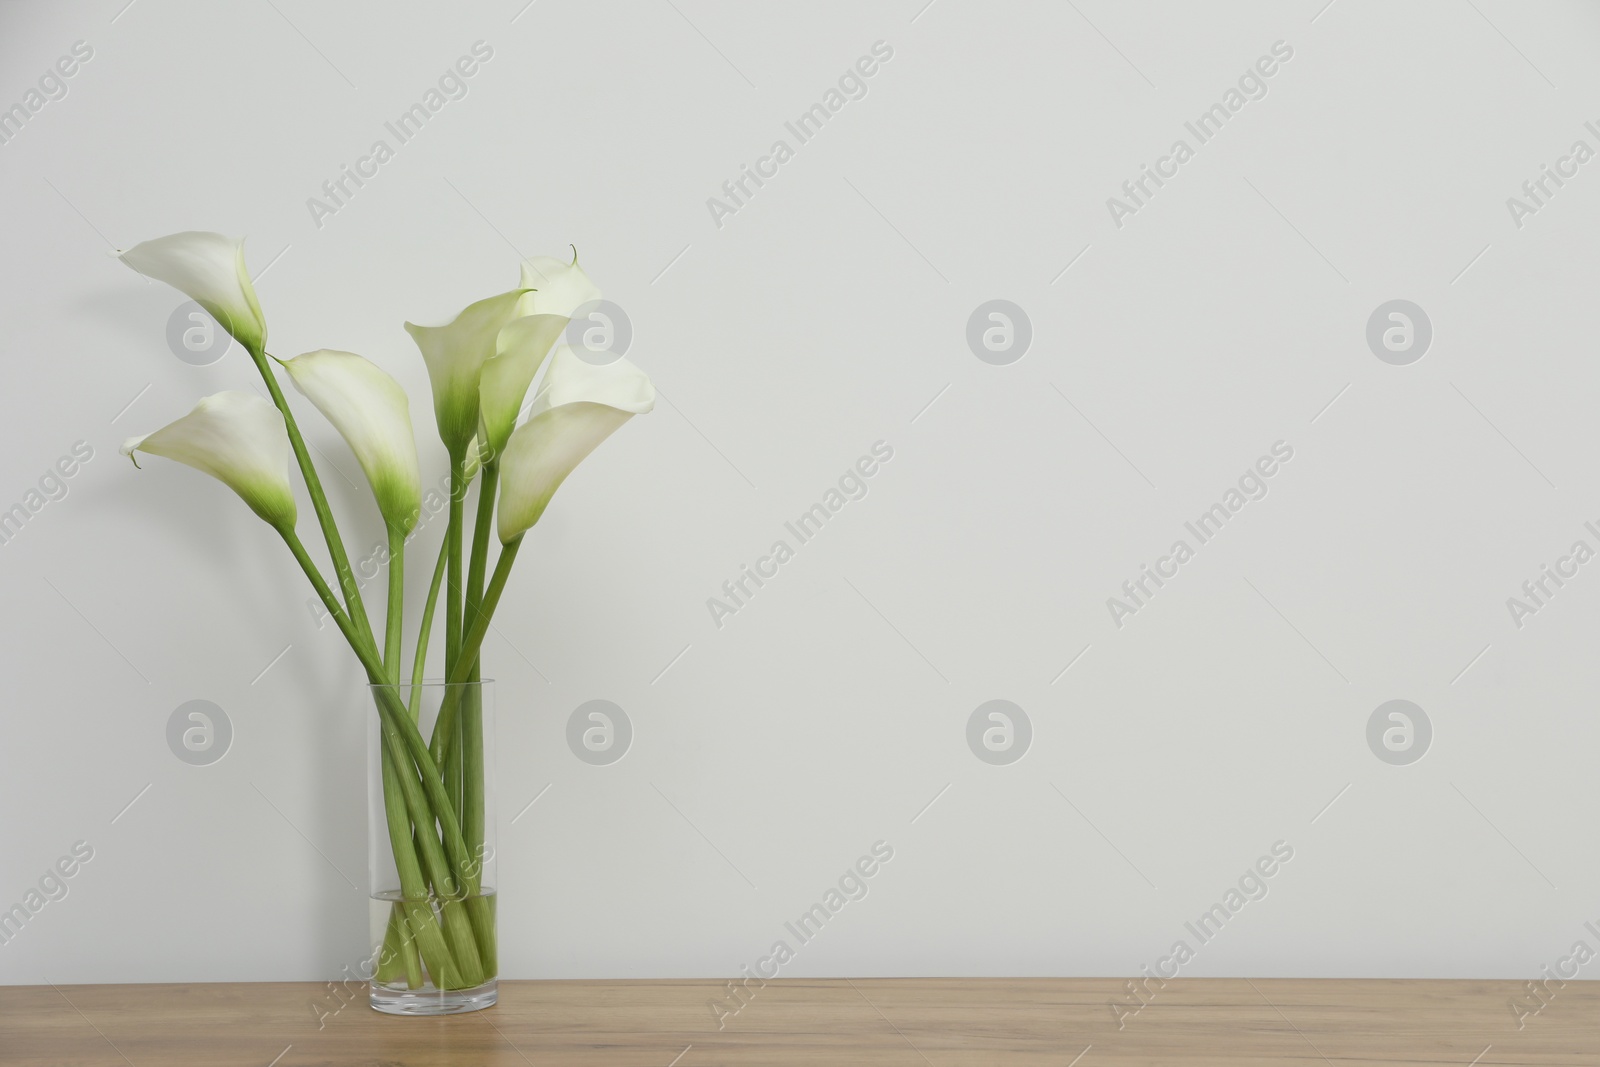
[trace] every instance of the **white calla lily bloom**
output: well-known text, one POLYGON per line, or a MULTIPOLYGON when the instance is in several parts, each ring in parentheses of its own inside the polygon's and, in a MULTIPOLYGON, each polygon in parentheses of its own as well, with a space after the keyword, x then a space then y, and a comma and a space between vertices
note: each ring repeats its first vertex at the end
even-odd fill
POLYGON ((188 231, 146 241, 116 255, 120 260, 137 272, 178 289, 200 304, 223 328, 253 354, 265 352, 266 323, 245 265, 242 240, 210 232, 188 231))
POLYGON ((408 534, 420 515, 421 481, 417 449, 406 392, 394 378, 367 359, 353 353, 325 349, 303 354, 281 363, 298 391, 309 399, 335 427, 352 450, 365 473, 386 523, 408 534))
POLYGON ((288 473, 290 446, 283 416, 273 404, 254 394, 230 391, 203 398, 188 415, 148 435, 128 438, 119 451, 133 459, 135 451, 169 458, 216 477, 238 493, 258 516, 281 531, 292 531, 296 520, 296 504, 288 473))
POLYGON ((482 430, 490 455, 497 455, 502 451, 513 430, 528 390, 551 348, 569 321, 565 316, 537 315, 514 319, 501 330, 497 342, 497 355, 484 364, 479 385, 482 430))
POLYGON ((463 482, 469 484, 481 470, 483 465, 483 452, 479 437, 475 435, 469 443, 463 462, 463 482))
POLYGON ((556 347, 527 422, 512 433, 501 458, 501 498, 498 515, 498 534, 503 544, 515 540, 540 519, 554 493, 577 465, 633 415, 652 411, 655 401, 655 387, 641 369, 623 358, 604 365, 589 364, 566 346, 556 347))
POLYGON ((517 316, 505 326, 497 338, 496 355, 484 365, 480 385, 481 412, 489 453, 499 455, 511 434, 528 389, 576 309, 601 297, 602 293, 577 264, 576 255, 570 264, 551 257, 536 257, 522 263, 522 286, 530 290, 518 301, 517 316))
POLYGON ((498 336, 505 325, 516 315, 517 305, 526 290, 516 289, 471 304, 449 323, 441 326, 421 326, 408 322, 404 325, 422 352, 429 373, 439 434, 453 460, 459 460, 480 426, 479 384, 485 362, 495 355, 498 336))
POLYGON ((522 288, 529 290, 519 303, 518 312, 521 316, 551 315, 569 318, 578 307, 601 298, 601 291, 579 266, 575 255, 570 264, 552 257, 532 257, 521 264, 522 288))

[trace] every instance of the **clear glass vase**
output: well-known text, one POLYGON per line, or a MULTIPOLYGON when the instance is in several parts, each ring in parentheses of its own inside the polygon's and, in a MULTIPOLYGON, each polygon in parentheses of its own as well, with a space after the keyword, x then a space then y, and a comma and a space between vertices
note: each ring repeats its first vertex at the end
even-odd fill
POLYGON ((495 889, 492 681, 456 684, 437 682, 368 687, 374 704, 368 727, 369 934, 373 952, 368 962, 371 1007, 381 1012, 405 1015, 437 1015, 479 1010, 497 1001, 498 946, 495 889))

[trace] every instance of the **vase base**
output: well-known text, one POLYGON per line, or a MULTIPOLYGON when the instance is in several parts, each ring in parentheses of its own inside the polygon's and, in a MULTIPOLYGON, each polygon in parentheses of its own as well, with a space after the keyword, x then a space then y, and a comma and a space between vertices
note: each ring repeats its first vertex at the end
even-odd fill
POLYGON ((410 1016, 433 1016, 463 1013, 480 1010, 494 1005, 498 998, 498 979, 491 979, 481 985, 467 989, 443 990, 427 987, 416 989, 394 988, 374 983, 370 985, 370 1006, 375 1010, 386 1014, 410 1016))

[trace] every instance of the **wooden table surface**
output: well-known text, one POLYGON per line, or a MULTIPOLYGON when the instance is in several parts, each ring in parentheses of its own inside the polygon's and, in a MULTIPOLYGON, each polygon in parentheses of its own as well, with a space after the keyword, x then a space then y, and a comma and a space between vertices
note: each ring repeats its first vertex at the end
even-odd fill
POLYGON ((503 983, 498 1007, 462 1016, 421 1019, 382 1016, 366 1007, 364 988, 299 983, 265 984, 0 987, 0 1065, 18 1067, 107 1064, 140 1067, 317 1067, 353 1065, 471 1067, 589 1065, 663 1067, 859 1064, 917 1067, 980 1064, 1067 1067, 1170 1065, 1489 1065, 1600 1064, 1600 981, 1550 985, 1537 1015, 1525 983, 1499 981, 1177 979, 1155 994, 1138 1013, 1115 1019, 1110 1002, 1133 1005, 1122 979, 843 979, 773 981, 753 991, 741 1009, 718 1024, 713 1002, 732 1008, 726 984, 703 981, 552 981, 503 983), (1529 1011, 1520 1018, 1511 1005, 1521 999, 1529 1011))

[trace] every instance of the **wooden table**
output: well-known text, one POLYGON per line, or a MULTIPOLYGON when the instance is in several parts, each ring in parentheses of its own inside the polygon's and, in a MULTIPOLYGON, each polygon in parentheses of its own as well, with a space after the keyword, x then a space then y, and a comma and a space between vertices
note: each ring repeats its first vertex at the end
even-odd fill
POLYGON ((108 1064, 141 1067, 310 1067, 314 1065, 501 1067, 584 1065, 672 1067, 851 1064, 917 1067, 980 1064, 1065 1067, 1170 1065, 1490 1065, 1600 1064, 1600 981, 1548 986, 1543 1011, 1518 1018, 1511 1002, 1527 996, 1526 983, 1504 981, 1286 980, 1178 979, 1118 1024, 1109 1003, 1134 1004, 1122 979, 858 979, 773 981, 755 990, 735 1014, 726 984, 703 981, 580 981, 503 983, 499 1006, 481 1013, 419 1020, 381 1016, 366 1007, 363 988, 301 983, 273 984, 0 987, 0 1064, 10 1067, 108 1064), (720 1030, 712 1003, 724 1005, 720 1030))

